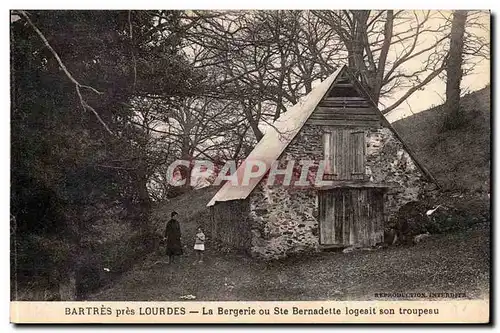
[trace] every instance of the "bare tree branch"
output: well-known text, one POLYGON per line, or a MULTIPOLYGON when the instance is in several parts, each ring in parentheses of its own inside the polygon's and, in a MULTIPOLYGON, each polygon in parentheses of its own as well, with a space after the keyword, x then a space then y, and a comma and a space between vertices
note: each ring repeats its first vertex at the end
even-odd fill
POLYGON ((90 90, 100 95, 103 93, 92 87, 80 84, 72 75, 66 67, 57 53, 52 47, 46 38, 43 34, 38 28, 31 20, 28 15, 25 11, 20 11, 20 13, 26 20, 33 29, 39 36, 45 45, 55 57, 59 65, 67 77, 75 84, 75 88, 81 104, 84 109, 92 112, 103 126, 109 134, 113 135, 113 133, 106 124, 94 108, 89 105, 83 98, 81 93, 80 88, 85 88, 90 90))
POLYGON ((433 80, 436 77, 446 68, 446 59, 439 68, 435 70, 431 73, 423 80, 418 84, 409 89, 405 94, 389 107, 381 111, 385 114, 396 108, 415 92, 417 91, 433 80))

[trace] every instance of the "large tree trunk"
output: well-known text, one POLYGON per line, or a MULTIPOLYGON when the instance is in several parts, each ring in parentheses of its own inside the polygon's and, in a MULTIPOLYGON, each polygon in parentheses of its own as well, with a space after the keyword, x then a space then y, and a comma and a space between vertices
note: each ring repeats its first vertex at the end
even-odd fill
POLYGON ((381 50, 379 62, 377 67, 374 60, 372 51, 369 46, 368 29, 368 21, 370 14, 370 10, 355 10, 351 11, 354 27, 351 33, 351 40, 344 40, 348 52, 349 66, 364 85, 369 91, 374 102, 378 104, 387 55, 391 43, 393 24, 393 11, 387 11, 387 20, 385 26, 385 36, 384 43, 381 50))
POLYGON ((375 70, 375 76, 373 86, 371 91, 374 102, 378 104, 380 97, 385 71, 388 54, 390 47, 392 39, 394 22, 394 14, 393 10, 388 10, 386 14, 386 21, 384 27, 384 39, 382 47, 380 53, 377 67, 375 70))
POLYGON ((139 213, 137 217, 138 221, 138 228, 143 234, 149 232, 150 223, 149 225, 151 209, 151 201, 147 187, 148 178, 146 169, 145 164, 141 163, 138 168, 135 176, 136 180, 136 184, 138 192, 139 206, 139 213))
POLYGON ((451 31, 449 55, 447 69, 446 96, 445 111, 447 115, 446 127, 451 128, 457 127, 460 123, 460 114, 459 110, 460 96, 460 87, 462 76, 462 67, 465 27, 467 16, 467 11, 458 10, 454 12, 451 31))
POLYGON ((365 85, 369 86, 367 69, 365 64, 364 57, 364 52, 365 48, 364 41, 364 34, 366 34, 366 26, 367 20, 369 16, 370 11, 362 10, 353 10, 352 13, 353 29, 351 38, 353 39, 349 43, 348 51, 349 65, 359 77, 359 78, 365 85))
POLYGON ((192 189, 191 184, 191 179, 192 165, 191 165, 193 158, 191 152, 191 143, 190 139, 189 134, 191 130, 191 126, 185 129, 186 132, 183 135, 182 139, 181 156, 181 160, 187 161, 190 163, 190 167, 182 166, 180 168, 180 172, 182 177, 185 181, 183 188, 184 191, 188 191, 192 189))

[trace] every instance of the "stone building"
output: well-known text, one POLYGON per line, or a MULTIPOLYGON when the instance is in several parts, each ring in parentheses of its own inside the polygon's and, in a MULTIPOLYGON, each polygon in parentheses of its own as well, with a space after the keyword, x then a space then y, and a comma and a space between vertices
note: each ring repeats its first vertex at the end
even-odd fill
POLYGON ((244 176, 245 170, 254 170, 251 162, 256 161, 265 166, 266 173, 243 182, 226 182, 208 204, 212 217, 207 229, 212 238, 230 247, 248 252, 254 256, 266 258, 280 258, 292 253, 315 251, 330 247, 372 246, 383 241, 385 225, 404 204, 418 199, 420 195, 437 184, 431 174, 418 161, 402 139, 373 102, 367 91, 345 65, 316 87, 300 102, 287 110, 266 132, 264 136, 234 174, 240 181, 244 176), (284 170, 288 167, 302 170, 292 174, 291 180, 277 172, 273 182, 269 182, 271 170, 284 170), (315 179, 309 186, 299 185, 308 179, 315 179), (304 162, 309 167, 304 173, 304 162))

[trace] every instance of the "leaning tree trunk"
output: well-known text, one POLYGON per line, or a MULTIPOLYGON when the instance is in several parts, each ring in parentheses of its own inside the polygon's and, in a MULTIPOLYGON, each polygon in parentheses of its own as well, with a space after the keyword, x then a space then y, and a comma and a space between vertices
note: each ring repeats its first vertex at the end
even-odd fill
POLYGON ((454 12, 451 31, 449 55, 447 70, 446 93, 445 111, 447 116, 445 127, 450 128, 455 128, 460 124, 461 116, 459 111, 460 97, 460 87, 462 76, 462 72, 463 52, 465 27, 467 16, 467 11, 458 10, 454 12))

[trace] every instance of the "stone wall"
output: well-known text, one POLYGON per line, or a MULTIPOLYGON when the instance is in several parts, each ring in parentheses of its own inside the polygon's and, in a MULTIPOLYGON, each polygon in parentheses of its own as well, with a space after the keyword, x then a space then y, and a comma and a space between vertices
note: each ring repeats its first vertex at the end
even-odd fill
POLYGON ((249 219, 249 199, 244 200, 235 200, 224 202, 220 202, 211 207, 211 218, 209 222, 205 227, 207 235, 216 241, 214 245, 221 249, 230 249, 247 252, 251 245, 251 219, 249 219))
POLYGON ((268 187, 259 185, 250 198, 250 216, 253 222, 252 227, 252 241, 251 252, 254 256, 266 258, 279 258, 289 254, 307 251, 315 251, 318 247, 318 229, 316 196, 315 191, 311 189, 303 190, 297 190, 280 187, 268 187))
MULTIPOLYGON (((309 188, 298 188, 266 185, 267 177, 265 177, 250 196, 250 204, 251 218, 254 222, 252 226, 252 246, 251 251, 252 255, 269 259, 283 257, 289 254, 301 252, 318 250, 318 236, 317 203, 316 190, 309 188)), ((323 156, 322 131, 321 126, 305 125, 289 145, 280 157, 280 168, 285 169, 288 160, 295 160, 297 165, 300 160, 311 160, 319 162, 323 156)))
MULTIPOLYGON (((315 190, 310 188, 298 188, 266 185, 266 177, 250 195, 251 245, 251 251, 252 255, 269 259, 283 257, 289 254, 307 251, 317 251, 319 246, 318 223, 318 204, 315 190)), ((391 183, 395 186, 388 191, 385 198, 385 218, 386 222, 393 217, 400 207, 410 201, 417 200, 425 184, 421 172, 400 143, 388 128, 372 129, 367 131, 367 146, 366 171, 373 183, 391 183)), ((288 160, 298 161, 303 159, 314 160, 317 164, 323 157, 323 145, 322 141, 323 127, 316 125, 305 125, 280 157, 280 166, 285 166, 288 160)))
POLYGON ((429 186, 428 182, 421 171, 409 155, 404 149, 403 145, 394 135, 390 129, 386 128, 379 129, 370 129, 367 133, 366 172, 370 177, 370 181, 376 183, 389 183, 392 185, 385 195, 385 220, 390 221, 401 207, 408 202, 417 200, 429 186))

